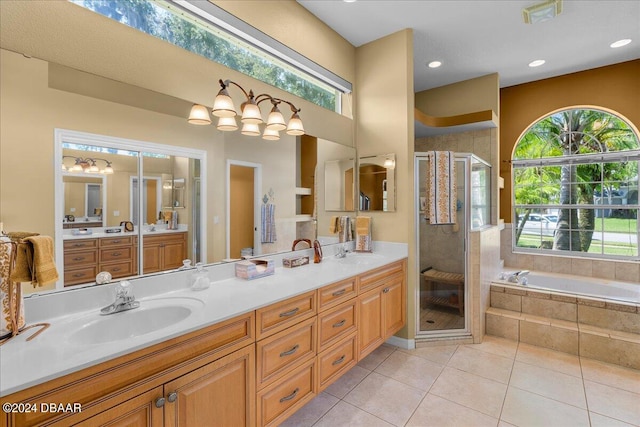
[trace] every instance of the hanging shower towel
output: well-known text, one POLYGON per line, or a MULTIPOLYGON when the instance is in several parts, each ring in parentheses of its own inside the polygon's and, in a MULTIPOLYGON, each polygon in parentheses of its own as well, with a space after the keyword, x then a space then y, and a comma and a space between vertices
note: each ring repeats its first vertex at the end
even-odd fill
POLYGON ((275 204, 267 203, 261 205, 261 243, 275 243, 276 241, 275 211, 275 204))
POLYGON ((11 276, 11 280, 18 282, 31 282, 36 287, 44 286, 48 284, 56 282, 59 278, 54 259, 54 246, 53 239, 49 236, 34 236, 26 238, 18 245, 15 268, 11 276))
POLYGON ((355 250, 358 252, 372 252, 371 223, 371 218, 366 216, 358 216, 355 221, 356 227, 356 237, 355 250))
POLYGON ((426 154, 429 160, 429 173, 427 179, 428 198, 427 205, 427 215, 431 224, 456 224, 457 190, 454 152, 446 151, 431 151, 426 154))

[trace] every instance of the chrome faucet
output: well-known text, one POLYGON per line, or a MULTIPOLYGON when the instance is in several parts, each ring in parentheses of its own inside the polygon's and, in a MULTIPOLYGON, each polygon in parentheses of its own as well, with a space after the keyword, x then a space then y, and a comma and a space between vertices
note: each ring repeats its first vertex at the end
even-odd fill
POLYGON ((344 244, 339 244, 338 248, 338 252, 335 255, 336 258, 345 258, 349 251, 346 247, 347 245, 346 243, 344 244))
POLYGON ((116 300, 111 304, 101 309, 101 315, 107 315, 137 308, 140 306, 140 302, 136 301, 132 291, 130 282, 126 281, 122 281, 116 285, 116 300))
POLYGON ((529 270, 522 270, 513 273, 508 276, 506 280, 509 282, 518 284, 525 285, 527 284, 527 280, 526 276, 529 274, 529 270))

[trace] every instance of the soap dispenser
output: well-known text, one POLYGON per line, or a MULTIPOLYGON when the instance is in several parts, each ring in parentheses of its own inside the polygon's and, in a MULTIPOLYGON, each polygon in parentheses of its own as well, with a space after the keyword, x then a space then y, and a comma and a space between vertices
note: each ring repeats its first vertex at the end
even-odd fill
POLYGON ((191 288, 196 291, 203 290, 207 289, 209 287, 210 283, 207 270, 204 269, 204 263, 198 262, 195 266, 197 270, 193 272, 191 276, 191 288))

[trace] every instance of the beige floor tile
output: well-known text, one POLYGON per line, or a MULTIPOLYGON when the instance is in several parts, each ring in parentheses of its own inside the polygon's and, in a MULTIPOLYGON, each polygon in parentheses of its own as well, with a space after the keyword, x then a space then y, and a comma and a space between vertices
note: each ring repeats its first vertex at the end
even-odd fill
POLYGON ((341 401, 337 404, 314 425, 314 427, 328 427, 347 426, 354 427, 358 426, 367 427, 390 427, 394 426, 378 418, 373 415, 343 401, 341 401))
POLYGON ((589 411, 593 412, 635 425, 640 425, 640 394, 638 394, 586 380, 584 381, 589 411))
POLYGON ((585 395, 582 378, 577 377, 536 366, 520 362, 516 362, 514 366, 509 385, 511 387, 515 387, 584 409, 587 409, 585 395))
POLYGON ((524 343, 519 343, 518 350, 516 357, 516 361, 547 368, 559 372, 578 377, 582 376, 580 361, 578 356, 560 352, 524 343))
POLYGON ((403 349, 397 351, 423 358, 442 365, 446 365, 446 364, 454 353, 458 347, 457 345, 445 345, 441 346, 421 347, 409 350, 403 349))
POLYGON ((446 367, 431 388, 430 393, 467 407, 474 409, 492 417, 498 418, 499 417, 507 386, 501 383, 450 367, 446 367))
POLYGON ((361 367, 373 371, 381 363, 392 353, 396 350, 396 347, 382 345, 376 349, 357 364, 357 365, 361 367))
POLYGON ((483 339, 483 343, 468 345, 473 348, 500 356, 511 358, 515 357, 518 345, 517 341, 487 335, 483 339))
POLYGON ((356 365, 349 370, 341 377, 324 390, 326 392, 338 398, 342 398, 362 381, 365 377, 371 373, 371 371, 356 365))
POLYGON ((447 366, 451 367, 489 379, 508 384, 511 371, 514 362, 512 358, 508 358, 475 349, 477 347, 465 346, 460 346, 449 362, 447 366))
POLYGON ((344 401, 357 407, 371 414, 392 424, 401 426, 406 423, 421 401, 425 394, 424 392, 420 390, 374 372, 373 372, 349 393, 345 396, 344 401))
POLYGON ((504 404, 501 416, 501 420, 520 427, 589 427, 588 411, 513 387, 509 387, 504 404))
POLYGON ((444 366, 429 361, 425 359, 397 351, 392 354, 382 363, 378 366, 374 372, 384 375, 406 384, 424 391, 428 391, 444 368, 444 366))
POLYGON ((465 407, 437 396, 428 393, 406 425, 408 427, 436 426, 441 427, 457 427, 462 426, 485 427, 496 427, 498 419, 489 416, 472 409, 465 407))
POLYGON ((640 394, 640 371, 586 358, 581 358, 582 372, 584 379, 617 388, 640 394))
POLYGON ((335 405, 339 402, 339 399, 324 392, 321 393, 287 419, 284 423, 280 424, 280 427, 304 427, 311 426, 315 423, 335 405))
POLYGON ((632 425, 612 418, 606 417, 602 415, 592 412, 590 412, 591 427, 631 427, 632 425))
POLYGON ((498 427, 518 427, 514 425, 501 420, 498 424, 498 427))

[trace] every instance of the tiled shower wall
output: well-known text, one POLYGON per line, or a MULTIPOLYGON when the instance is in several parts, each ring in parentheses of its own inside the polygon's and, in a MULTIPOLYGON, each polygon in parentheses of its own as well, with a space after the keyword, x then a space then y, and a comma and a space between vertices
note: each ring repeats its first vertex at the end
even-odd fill
POLYGON ((512 253, 512 224, 506 224, 501 233, 500 245, 502 258, 506 268, 512 268, 534 270, 553 273, 568 274, 613 280, 635 282, 640 282, 640 263, 636 261, 615 261, 544 255, 517 253, 512 253))

